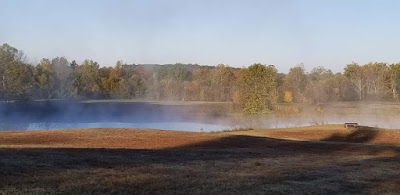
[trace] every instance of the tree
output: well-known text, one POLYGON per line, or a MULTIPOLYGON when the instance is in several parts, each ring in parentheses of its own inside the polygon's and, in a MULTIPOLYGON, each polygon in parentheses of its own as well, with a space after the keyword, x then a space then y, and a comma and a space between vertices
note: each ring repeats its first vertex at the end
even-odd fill
POLYGON ((358 96, 354 91, 352 85, 345 76, 341 73, 336 73, 331 76, 325 80, 324 85, 324 90, 325 90, 328 97, 328 101, 342 101, 353 100, 358 98, 358 96))
POLYGON ((293 103, 293 96, 291 92, 289 91, 284 91, 283 100, 285 103, 293 103))
POLYGON ((74 68, 78 67, 78 65, 74 59, 70 64, 70 66, 72 69, 76 69, 74 68))
POLYGON ((100 92, 100 87, 99 83, 100 83, 98 68, 99 70, 99 64, 96 62, 92 60, 86 60, 81 64, 83 65, 78 66, 78 74, 77 74, 75 79, 74 80, 74 86, 77 90, 77 95, 80 97, 89 98, 98 96, 100 92))
MULTIPOLYGON (((118 82, 118 86, 120 87, 118 91, 118 96, 124 98, 142 98, 145 96, 147 87, 146 86, 146 75, 148 80, 151 77, 147 74, 151 74, 146 70, 142 69, 136 69, 130 70, 122 69, 121 68, 122 72, 119 72, 119 70, 116 70, 115 74, 120 74, 121 78, 118 82)), ((118 62, 117 65, 118 67, 118 62)))
POLYGON ((11 64, 5 71, 4 74, 4 83, 5 89, 6 99, 11 100, 25 100, 30 99, 30 95, 32 94, 32 89, 34 80, 33 79, 32 67, 28 65, 21 63, 11 64))
POLYGON ((5 99, 6 93, 6 78, 7 80, 5 73, 8 68, 13 64, 18 63, 18 59, 17 58, 18 54, 18 50, 15 48, 5 43, 0 47, 0 69, 1 81, 0 90, 2 97, 2 99, 5 99))
POLYGON ((277 71, 274 66, 268 66, 260 64, 254 64, 249 67, 245 69, 242 77, 240 83, 241 83, 240 98, 240 103, 245 113, 250 114, 254 114, 267 113, 272 110, 272 103, 276 101, 277 94, 276 93, 276 79, 277 71))
POLYGON ((165 98, 169 100, 183 100, 183 102, 186 98, 185 90, 185 81, 190 81, 191 79, 191 73, 187 67, 187 65, 178 63, 177 64, 165 66, 162 66, 159 70, 158 74, 157 74, 159 82, 160 88, 160 97, 165 98))
POLYGON ((390 87, 393 99, 397 100, 399 99, 400 81, 400 63, 395 63, 397 64, 392 64, 389 66, 390 78, 390 87))
POLYGON ((1 85, 0 85, 2 100, 24 100, 29 99, 32 92, 33 84, 34 83, 33 76, 32 67, 24 62, 25 58, 24 54, 20 51, 13 47, 7 44, 3 44, 0 48, 0 71, 1 85))
POLYGON ((359 97, 359 101, 363 99, 364 90, 366 86, 366 81, 363 68, 359 65, 358 64, 353 62, 352 64, 349 64, 345 67, 344 74, 349 80, 352 84, 354 90, 355 90, 359 97))
POLYGON ((213 69, 212 78, 212 91, 214 95, 214 100, 217 101, 231 101, 232 99, 232 87, 234 80, 234 76, 229 66, 227 66, 223 64, 218 64, 217 67, 213 69))
POLYGON ((126 84, 124 79, 123 76, 122 62, 118 61, 115 67, 113 68, 101 68, 109 74, 104 75, 100 75, 101 77, 103 89, 105 94, 112 97, 127 97, 126 95, 122 95, 121 89, 122 91, 123 89, 125 84, 126 84))
POLYGON ((213 78, 209 76, 213 73, 212 72, 211 70, 207 68, 198 68, 193 71, 192 76, 192 81, 191 81, 188 93, 191 100, 200 101, 213 101, 212 86, 213 78))
POLYGON ((58 98, 59 96, 59 87, 60 89, 59 83, 60 85, 59 80, 54 65, 49 59, 43 58, 39 64, 37 65, 35 73, 35 79, 39 89, 38 88, 39 92, 41 98, 48 99, 58 98))
POLYGON ((69 80, 70 76, 72 73, 72 68, 68 65, 70 65, 68 61, 65 57, 56 57, 51 60, 51 63, 54 69, 54 73, 57 81, 58 82, 56 86, 57 86, 55 93, 58 98, 68 98, 69 96, 69 90, 68 92, 69 84, 69 80))
POLYGON ((128 79, 127 79, 125 87, 125 91, 129 92, 130 93, 130 97, 139 98, 144 96, 146 89, 145 80, 144 82, 143 76, 137 73, 132 73, 128 79))
POLYGON ((286 76, 284 80, 284 85, 285 91, 290 91, 292 94, 294 103, 295 102, 303 102, 304 100, 304 93, 307 83, 307 77, 304 70, 303 66, 295 66, 297 67, 290 68, 289 72, 286 76))
POLYGON ((383 98, 385 98, 389 95, 390 91, 390 77, 389 68, 386 63, 369 63, 363 66, 365 79, 366 87, 366 94, 368 95, 369 99, 380 100, 383 98))
POLYGON ((328 70, 322 67, 315 67, 308 75, 308 79, 305 91, 305 96, 307 99, 307 101, 316 103, 325 102, 329 101, 334 95, 332 92, 332 88, 328 88, 327 86, 330 85, 331 77, 333 77, 333 74, 331 70, 328 70))

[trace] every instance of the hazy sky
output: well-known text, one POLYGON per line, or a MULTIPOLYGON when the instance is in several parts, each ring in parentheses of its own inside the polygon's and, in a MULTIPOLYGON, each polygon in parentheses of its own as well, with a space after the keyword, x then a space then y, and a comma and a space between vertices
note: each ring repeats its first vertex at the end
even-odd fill
POLYGON ((361 63, 375 61, 400 62, 400 1, 394 0, 274 0, 151 0, 109 0, 105 1, 93 0, 0 0, 0 43, 8 43, 26 53, 32 62, 37 62, 43 57, 51 58, 57 56, 62 56, 79 61, 87 58, 96 60, 103 66, 113 66, 118 59, 130 63, 193 63, 214 65, 223 63, 238 67, 247 66, 253 63, 275 64, 279 71, 286 72, 291 67, 303 62, 307 70, 317 66, 324 66, 338 72, 348 63, 355 61, 361 63))

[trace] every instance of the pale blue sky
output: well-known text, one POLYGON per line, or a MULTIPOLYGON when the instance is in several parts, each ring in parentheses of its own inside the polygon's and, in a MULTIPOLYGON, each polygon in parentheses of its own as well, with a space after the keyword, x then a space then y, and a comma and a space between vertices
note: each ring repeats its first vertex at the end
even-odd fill
POLYGON ((193 63, 213 65, 223 63, 238 67, 247 66, 253 63, 275 64, 279 71, 286 72, 291 67, 303 62, 307 70, 317 66, 324 66, 335 71, 341 71, 346 64, 355 61, 361 63, 373 61, 400 62, 400 1, 394 0, 232 0, 109 0, 105 1, 91 0, 0 0, 0 43, 7 43, 24 51, 32 62, 37 62, 43 57, 65 56, 70 60, 75 59, 79 62, 87 58, 96 60, 103 66, 112 66, 118 59, 130 63, 193 63))

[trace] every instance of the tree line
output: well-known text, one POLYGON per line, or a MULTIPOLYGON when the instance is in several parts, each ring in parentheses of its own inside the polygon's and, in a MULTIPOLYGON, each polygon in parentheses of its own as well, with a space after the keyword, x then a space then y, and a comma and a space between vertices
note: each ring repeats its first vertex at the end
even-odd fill
POLYGON ((279 73, 273 65, 255 64, 245 68, 235 68, 222 64, 215 66, 202 66, 195 64, 140 65, 136 64, 126 64, 119 60, 113 67, 102 67, 95 61, 88 59, 79 64, 74 60, 70 61, 64 57, 58 57, 51 59, 44 58, 37 64, 29 64, 21 51, 7 44, 3 44, 0 48, 0 101, 7 101, 49 99, 135 99, 183 101, 206 101, 233 102, 241 106, 246 113, 253 114, 271 112, 275 103, 316 103, 346 101, 385 100, 398 101, 400 91, 400 63, 390 64, 384 62, 363 64, 352 63, 347 65, 343 72, 335 73, 322 67, 317 67, 307 73, 302 65, 291 68, 287 74, 279 73))

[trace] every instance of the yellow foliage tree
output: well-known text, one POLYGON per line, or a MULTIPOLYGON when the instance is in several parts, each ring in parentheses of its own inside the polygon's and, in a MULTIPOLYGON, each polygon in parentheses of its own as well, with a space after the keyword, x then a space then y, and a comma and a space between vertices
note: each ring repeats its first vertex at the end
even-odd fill
POLYGON ((292 92, 288 91, 284 91, 284 102, 287 103, 293 103, 293 97, 292 92))

